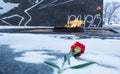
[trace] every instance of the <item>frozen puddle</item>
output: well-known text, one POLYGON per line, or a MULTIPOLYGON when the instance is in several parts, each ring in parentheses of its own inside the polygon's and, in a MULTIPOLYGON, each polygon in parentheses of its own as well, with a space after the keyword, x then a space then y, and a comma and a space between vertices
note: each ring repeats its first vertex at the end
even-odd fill
MULTIPOLYGON (((96 74, 119 74, 120 72, 120 40, 108 39, 103 40, 101 39, 80 39, 77 37, 73 35, 69 35, 61 34, 62 35, 56 34, 17 34, 1 33, 0 40, 0 45, 9 45, 11 49, 12 48, 16 50, 13 50, 15 53, 21 53, 21 56, 17 57, 14 58, 15 61, 23 62, 28 63, 38 63, 36 64, 42 63, 46 60, 51 59, 56 59, 56 60, 53 61, 58 63, 59 66, 61 63, 61 58, 57 59, 55 58, 58 58, 59 57, 53 54, 56 53, 61 53, 65 54, 69 52, 70 48, 70 47, 74 42, 78 41, 86 45, 86 49, 85 54, 83 54, 80 58, 80 60, 76 62, 76 60, 75 59, 71 59, 72 64, 78 64, 86 62, 93 61, 97 62, 97 64, 94 64, 84 68, 76 70, 73 70, 69 69, 62 73, 65 74, 89 74, 87 73, 96 74), (46 49, 46 51, 41 51, 44 49, 46 49), (50 50, 54 51, 52 52, 48 51, 50 50), (25 52, 23 53, 20 52, 25 52), (50 54, 52 55, 47 55, 50 54)), ((54 74, 56 74, 56 69, 55 72, 54 74)))

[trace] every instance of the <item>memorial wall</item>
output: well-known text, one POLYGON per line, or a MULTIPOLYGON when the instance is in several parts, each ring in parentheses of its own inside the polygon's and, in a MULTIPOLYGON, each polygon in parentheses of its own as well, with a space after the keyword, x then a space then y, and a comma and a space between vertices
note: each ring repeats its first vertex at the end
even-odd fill
POLYGON ((83 21, 82 22, 80 25, 84 27, 102 27, 102 22, 103 4, 103 0, 1 0, 0 3, 0 25, 3 26, 53 26, 62 27, 71 22, 71 21, 78 20, 79 22, 83 21))

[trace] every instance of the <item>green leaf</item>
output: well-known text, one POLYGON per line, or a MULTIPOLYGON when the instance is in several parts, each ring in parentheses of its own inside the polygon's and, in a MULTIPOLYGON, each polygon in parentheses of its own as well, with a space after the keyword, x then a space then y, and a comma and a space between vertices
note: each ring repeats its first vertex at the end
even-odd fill
POLYGON ((69 66, 70 64, 70 55, 67 55, 67 59, 69 66))
POLYGON ((60 69, 60 67, 54 63, 53 62, 49 62, 45 61, 44 63, 46 63, 46 64, 56 68, 59 69, 60 69))
POLYGON ((71 57, 72 55, 72 51, 70 50, 68 55, 71 57))
POLYGON ((64 62, 68 61, 67 60, 67 55, 65 55, 64 58, 64 62))
POLYGON ((60 74, 65 70, 60 69, 58 70, 58 74, 60 74))
POLYGON ((62 65, 63 68, 64 66, 64 65, 67 60, 67 55, 64 55, 64 59, 62 65))
POLYGON ((87 66, 93 64, 95 64, 95 62, 90 62, 88 63, 82 64, 70 67, 68 68, 75 69, 79 69, 87 66))

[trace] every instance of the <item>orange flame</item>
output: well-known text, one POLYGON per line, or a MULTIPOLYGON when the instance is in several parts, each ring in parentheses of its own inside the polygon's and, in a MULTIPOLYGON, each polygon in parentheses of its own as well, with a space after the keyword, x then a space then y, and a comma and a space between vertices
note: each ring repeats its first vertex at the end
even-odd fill
POLYGON ((97 10, 101 10, 102 9, 101 6, 97 6, 96 9, 97 10))
POLYGON ((77 17, 75 20, 69 22, 64 26, 67 28, 75 28, 80 27, 83 23, 84 25, 84 21, 83 20, 79 20, 77 17))

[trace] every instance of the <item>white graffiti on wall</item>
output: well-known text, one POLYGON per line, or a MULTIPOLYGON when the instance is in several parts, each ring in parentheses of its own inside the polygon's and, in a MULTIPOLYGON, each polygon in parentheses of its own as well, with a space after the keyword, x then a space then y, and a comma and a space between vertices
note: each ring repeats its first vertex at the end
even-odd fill
POLYGON ((69 22, 76 19, 77 17, 79 20, 84 20, 84 24, 83 27, 87 27, 85 26, 92 27, 100 27, 100 26, 102 22, 102 18, 100 16, 86 15, 77 15, 79 16, 73 15, 68 15, 67 20, 67 22, 69 22), (97 19, 97 23, 96 21, 97 19), (83 19, 82 18, 83 16, 83 19))
MULTIPOLYGON (((17 13, 13 13, 16 12, 18 9, 19 11, 19 7, 20 3, 8 3, 10 2, 7 3, 2 0, 0 0, 0 4, 3 6, 0 6, 0 20, 9 25, 13 25, 12 24, 4 20, 7 19, 8 19, 16 16, 22 19, 20 20, 18 25, 21 26, 22 25, 23 26, 27 26, 27 24, 32 20, 32 16, 27 12, 29 11, 40 4, 44 1, 47 1, 45 0, 34 0, 34 3, 32 4, 35 4, 30 7, 24 10, 20 10, 20 12, 21 12, 25 15, 23 16, 17 13), (10 12, 11 11, 11 15, 7 12, 10 12), (16 11, 14 11, 15 9, 16 11)), ((49 7, 54 6, 58 6, 72 1, 74 0, 68 0, 64 1, 58 0, 51 0, 51 2, 49 2, 42 6, 37 9, 39 10, 49 7)), ((31 1, 33 0, 28 0, 31 1)))
MULTIPOLYGON (((24 10, 23 11, 23 12, 27 17, 22 16, 16 13, 9 16, 3 16, 2 18, 2 15, 6 15, 4 14, 15 8, 19 6, 17 5, 21 5, 17 3, 8 3, 10 2, 7 3, 2 0, 0 2, 0 3, 2 6, 1 7, 2 9, 0 11, 1 17, 0 15, 0 20, 9 25, 13 25, 10 23, 9 23, 6 21, 4 20, 6 19, 17 16, 17 17, 21 18, 21 19, 18 25, 20 26, 24 20, 26 20, 24 24, 23 25, 25 26, 30 22, 32 18, 30 14, 27 12, 30 10, 44 1, 45 0, 42 0, 38 1, 40 0, 35 0, 35 4, 32 6, 24 10)), ((14 13, 14 12, 13 11, 13 13, 14 13)), ((8 14, 9 14, 9 13, 8 12, 8 14)))
POLYGON ((18 7, 19 4, 15 3, 6 3, 2 0, 0 0, 0 5, 1 9, 0 10, 0 14, 3 14, 7 12, 16 7, 18 7))

